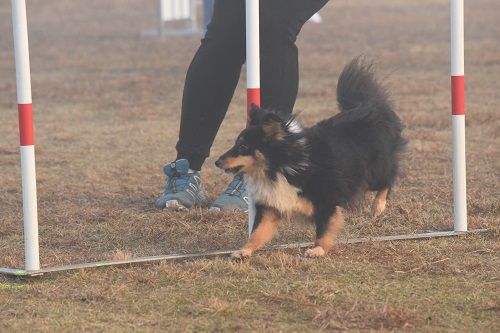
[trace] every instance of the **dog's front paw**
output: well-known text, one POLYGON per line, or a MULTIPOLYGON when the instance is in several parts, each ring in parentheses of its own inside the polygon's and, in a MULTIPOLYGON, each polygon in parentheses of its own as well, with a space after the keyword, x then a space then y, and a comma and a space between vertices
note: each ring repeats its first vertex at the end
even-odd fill
POLYGON ((243 259, 248 258, 252 255, 253 251, 249 249, 244 249, 246 248, 242 249, 234 252, 233 251, 232 258, 239 259, 243 259))
POLYGON ((316 247, 309 249, 305 252, 305 256, 309 258, 314 258, 323 257, 325 254, 326 253, 324 249, 320 246, 316 246, 316 247))
POLYGON ((373 217, 379 217, 385 209, 386 205, 386 202, 377 202, 372 206, 372 210, 371 212, 373 217))

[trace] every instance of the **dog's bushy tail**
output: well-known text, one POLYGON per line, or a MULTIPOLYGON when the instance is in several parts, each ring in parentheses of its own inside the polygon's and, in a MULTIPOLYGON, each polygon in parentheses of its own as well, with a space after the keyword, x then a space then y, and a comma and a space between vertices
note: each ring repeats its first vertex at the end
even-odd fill
POLYGON ((372 63, 365 60, 361 57, 356 57, 344 68, 339 78, 337 88, 337 102, 341 112, 357 109, 361 106, 369 105, 373 107, 385 109, 391 109, 388 95, 385 88, 376 80, 373 69, 372 63))

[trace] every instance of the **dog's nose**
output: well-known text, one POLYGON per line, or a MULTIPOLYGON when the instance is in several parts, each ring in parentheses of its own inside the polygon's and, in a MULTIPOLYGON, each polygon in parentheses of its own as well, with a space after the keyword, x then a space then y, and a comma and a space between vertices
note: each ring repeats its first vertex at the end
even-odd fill
POLYGON ((218 168, 222 168, 222 164, 223 164, 220 158, 217 160, 216 160, 215 164, 218 168))

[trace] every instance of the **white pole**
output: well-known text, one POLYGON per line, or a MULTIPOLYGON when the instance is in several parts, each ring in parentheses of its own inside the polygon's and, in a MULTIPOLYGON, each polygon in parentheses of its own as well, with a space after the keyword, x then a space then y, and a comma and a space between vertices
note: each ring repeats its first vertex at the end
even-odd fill
POLYGON ((452 96, 452 134, 453 156, 453 183, 454 231, 467 231, 467 213, 466 190, 466 169, 465 146, 465 101, 464 66, 464 0, 451 0, 450 5, 451 41, 451 74, 452 96))
MULTIPOLYGON (((259 0, 246 0, 246 58, 247 80, 247 109, 249 110, 251 105, 254 104, 260 106, 260 50, 259 11, 259 0)), ((252 231, 255 214, 255 206, 251 195, 249 195, 249 214, 248 231, 250 236, 252 231)))
POLYGON ((28 40, 26 9, 25 0, 12 0, 12 16, 14 40, 16 74, 18 109, 19 114, 20 148, 22 186, 24 229, 25 261, 25 271, 40 270, 38 229, 36 183, 33 122, 30 72, 28 40))

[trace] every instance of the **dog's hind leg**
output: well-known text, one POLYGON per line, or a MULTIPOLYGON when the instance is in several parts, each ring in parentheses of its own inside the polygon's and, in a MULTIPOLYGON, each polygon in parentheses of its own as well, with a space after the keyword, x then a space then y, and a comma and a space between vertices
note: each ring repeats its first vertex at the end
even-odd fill
POLYGON ((330 216, 322 217, 328 219, 325 221, 316 221, 316 238, 315 247, 306 251, 304 256, 311 257, 322 257, 330 250, 333 245, 333 243, 343 226, 343 221, 344 221, 341 207, 337 206, 334 212, 330 216))
POLYGON ((251 235, 249 240, 242 249, 237 251, 232 254, 233 257, 242 259, 243 258, 249 257, 258 249, 262 247, 273 238, 277 230, 277 228, 280 222, 280 218, 278 214, 274 210, 258 207, 256 216, 255 225, 254 229, 251 235))
POLYGON ((389 192, 390 192, 390 188, 389 187, 382 190, 378 191, 373 202, 372 207, 372 216, 377 217, 381 215, 385 208, 389 192))

